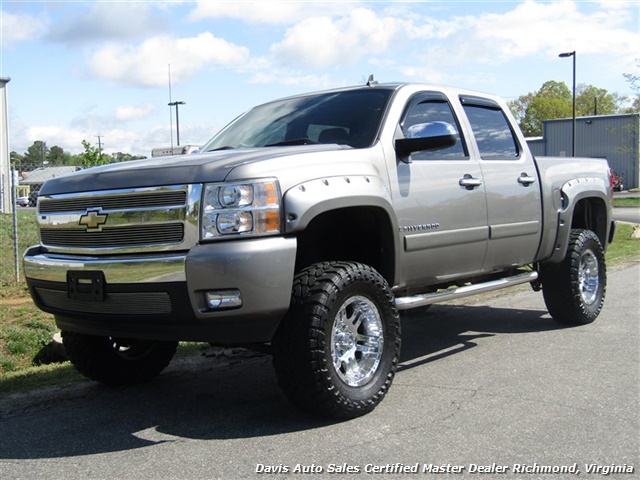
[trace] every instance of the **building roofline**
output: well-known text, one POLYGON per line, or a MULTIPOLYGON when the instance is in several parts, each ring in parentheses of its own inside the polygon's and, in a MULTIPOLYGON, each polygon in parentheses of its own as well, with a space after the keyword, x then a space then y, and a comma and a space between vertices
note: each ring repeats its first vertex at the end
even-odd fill
MULTIPOLYGON (((576 117, 576 120, 592 120, 596 119, 619 118, 630 117, 628 118, 638 117, 640 120, 640 113, 631 113, 627 114, 619 114, 601 115, 597 115, 576 117)), ((554 119, 543 120, 543 123, 560 122, 569 121, 573 121, 573 117, 566 118, 554 119)))

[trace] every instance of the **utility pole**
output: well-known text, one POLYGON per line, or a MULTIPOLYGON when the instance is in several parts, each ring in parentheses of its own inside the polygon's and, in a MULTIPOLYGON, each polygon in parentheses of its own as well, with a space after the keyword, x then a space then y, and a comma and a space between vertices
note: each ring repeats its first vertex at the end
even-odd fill
POLYGON ((179 125, 179 116, 178 109, 179 105, 183 105, 186 103, 183 101, 176 101, 168 103, 168 106, 175 106, 176 114, 176 128, 177 146, 180 146, 179 125))
POLYGON ((5 213, 11 213, 14 211, 13 207, 11 182, 12 174, 10 163, 10 155, 8 143, 9 139, 8 132, 8 117, 7 94, 6 84, 10 81, 9 77, 0 76, 0 212, 5 213))
POLYGON ((99 157, 99 163, 102 164, 102 147, 101 138, 104 136, 98 135, 95 137, 98 138, 99 157))

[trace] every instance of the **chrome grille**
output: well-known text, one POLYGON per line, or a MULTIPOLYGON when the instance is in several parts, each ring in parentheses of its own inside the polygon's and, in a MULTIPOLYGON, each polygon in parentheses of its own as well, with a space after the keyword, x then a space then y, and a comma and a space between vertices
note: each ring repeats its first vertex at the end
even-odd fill
POLYGON ((185 191, 164 191, 156 193, 141 193, 112 195, 86 196, 78 198, 66 198, 44 199, 39 203, 38 209, 40 213, 76 212, 99 207, 105 210, 138 209, 142 209, 162 207, 168 207, 186 204, 187 195, 185 191))
POLYGON ((58 229, 42 230, 41 238, 44 245, 55 245, 63 247, 109 248, 116 247, 131 247, 147 245, 151 243, 174 244, 180 243, 183 239, 184 227, 182 223, 170 223, 172 224, 148 225, 142 225, 125 227, 105 228, 96 232, 89 232, 77 229, 58 229))
POLYGON ((41 243, 49 252, 79 254, 105 254, 179 250, 187 250, 197 243, 199 237, 197 228, 201 185, 182 185, 128 189, 41 196, 39 200, 37 221, 39 226, 41 243))

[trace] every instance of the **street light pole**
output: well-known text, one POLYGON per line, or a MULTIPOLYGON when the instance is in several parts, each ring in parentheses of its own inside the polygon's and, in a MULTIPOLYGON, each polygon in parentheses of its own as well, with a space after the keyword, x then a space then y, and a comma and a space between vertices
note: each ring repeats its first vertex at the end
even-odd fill
POLYGON ((576 51, 575 51, 558 54, 562 58, 573 57, 573 89, 572 87, 573 95, 572 93, 573 98, 572 131, 572 156, 575 157, 576 155, 576 51))
POLYGON ((176 112, 176 124, 177 142, 177 146, 180 146, 179 125, 179 112, 178 107, 179 105, 183 105, 186 103, 183 101, 176 101, 168 103, 168 106, 175 106, 176 112))

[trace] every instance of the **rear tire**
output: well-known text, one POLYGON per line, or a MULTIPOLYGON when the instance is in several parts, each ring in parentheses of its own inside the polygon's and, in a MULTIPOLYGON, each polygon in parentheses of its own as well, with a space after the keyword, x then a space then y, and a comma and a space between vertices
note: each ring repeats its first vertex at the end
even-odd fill
POLYGON ((603 247, 595 233, 589 230, 576 229, 571 231, 567 253, 563 261, 557 264, 543 264, 541 270, 542 289, 545 303, 550 314, 558 322, 569 325, 582 325, 591 323, 597 318, 603 306, 606 288, 606 267, 603 247))
POLYGON ((160 374, 170 362, 176 351, 178 343, 116 338, 103 336, 94 336, 72 332, 62 331, 64 347, 72 363, 79 372, 90 379, 109 385, 131 385, 140 383, 150 380, 160 374))
POLYGON ((302 409, 328 417, 339 418, 354 418, 370 412, 380 403, 390 387, 398 364, 400 349, 400 322, 391 291, 384 278, 369 266, 350 262, 327 262, 314 265, 301 271, 294 279, 291 309, 279 327, 273 342, 273 363, 280 386, 291 402, 302 409))

